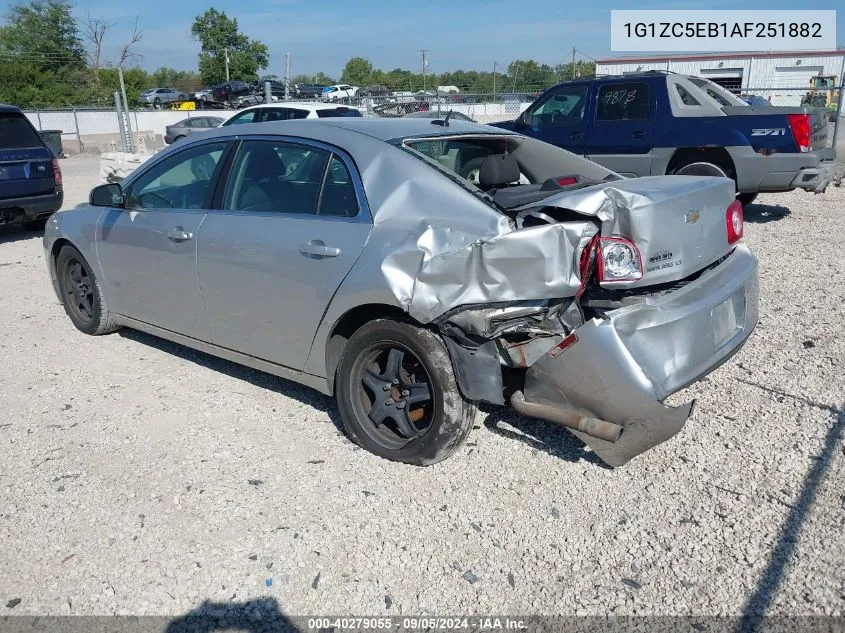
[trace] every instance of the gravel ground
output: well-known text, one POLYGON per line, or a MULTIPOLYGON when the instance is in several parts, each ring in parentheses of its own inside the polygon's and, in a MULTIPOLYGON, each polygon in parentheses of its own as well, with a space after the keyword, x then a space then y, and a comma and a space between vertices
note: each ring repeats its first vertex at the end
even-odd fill
MULTIPOLYGON (((466 446, 447 462, 423 469, 383 461, 353 446, 339 431, 334 401, 306 388, 134 332, 90 338, 75 330, 54 296, 45 272, 40 235, 7 228, 0 232, 0 350, 5 361, 0 366, 0 442, 0 614, 183 614, 204 601, 233 604, 268 596, 287 614, 519 613, 524 614, 843 614, 845 610, 845 389, 842 308, 844 301, 845 190, 833 187, 820 197, 798 192, 763 196, 747 212, 747 240, 761 261, 761 320, 749 343, 730 363, 672 400, 698 398, 697 413, 677 437, 618 470, 605 468, 564 430, 492 408, 484 410, 466 446)), ((84 198, 97 173, 92 159, 63 160, 69 205, 84 198)))

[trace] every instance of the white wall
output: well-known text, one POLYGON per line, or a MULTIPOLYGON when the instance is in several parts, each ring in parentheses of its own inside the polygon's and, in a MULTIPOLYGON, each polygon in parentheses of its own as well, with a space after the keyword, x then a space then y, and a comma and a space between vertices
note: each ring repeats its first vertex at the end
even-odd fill
MULTIPOLYGON (((217 116, 227 119, 237 111, 231 110, 161 111, 149 110, 131 111, 131 124, 134 132, 151 132, 155 134, 164 135, 167 126, 189 117, 206 116, 217 116)), ((440 106, 444 115, 449 109, 463 113, 483 123, 512 119, 528 107, 529 103, 515 103, 466 104, 445 104, 440 106)), ((119 134, 118 118, 114 111, 87 111, 81 110, 76 113, 80 135, 84 137, 99 134, 119 134)), ((63 131, 63 138, 74 139, 76 134, 76 124, 73 113, 69 111, 42 111, 38 113, 28 111, 26 115, 38 130, 58 129, 63 131)))

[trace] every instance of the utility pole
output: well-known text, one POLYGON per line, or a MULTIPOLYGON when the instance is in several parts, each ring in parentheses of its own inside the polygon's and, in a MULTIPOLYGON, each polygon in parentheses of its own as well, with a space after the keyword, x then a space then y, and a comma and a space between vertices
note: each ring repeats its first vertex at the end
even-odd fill
POLYGON ((573 81, 576 77, 575 64, 575 60, 576 50, 574 46, 572 49, 572 77, 573 81))
POLYGON ((421 54, 421 66, 422 72, 421 72, 423 80, 423 90, 425 93, 426 87, 426 78, 427 58, 426 58, 428 50, 423 48, 420 52, 421 54))
POLYGON ((291 55, 289 51, 285 55, 285 100, 289 99, 290 95, 289 86, 290 85, 291 73, 290 65, 291 55))
POLYGON ((493 100, 495 103, 496 99, 496 68, 497 62, 493 60, 493 100))
POLYGON ((229 66, 229 61, 228 48, 224 48, 225 64, 225 73, 227 83, 230 79, 229 66))

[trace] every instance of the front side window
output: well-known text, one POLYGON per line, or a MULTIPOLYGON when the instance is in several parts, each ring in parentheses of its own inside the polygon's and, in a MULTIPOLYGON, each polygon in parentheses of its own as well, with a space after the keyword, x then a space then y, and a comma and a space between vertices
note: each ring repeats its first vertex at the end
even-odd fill
POLYGON ((599 88, 596 119, 601 121, 649 119, 650 113, 650 91, 647 83, 621 83, 619 84, 605 84, 599 88))
POLYGON ((218 142, 191 147, 167 158, 148 169, 132 183, 127 200, 127 207, 131 209, 201 209, 211 192, 216 168, 226 147, 226 142, 218 142))
POLYGON ((584 86, 565 86, 555 91, 531 113, 531 125, 559 125, 583 121, 588 89, 584 86))
POLYGON ((329 155, 326 151, 306 146, 282 142, 256 140, 243 143, 234 162, 224 198, 224 209, 235 211, 272 212, 287 214, 316 214, 320 191, 326 171, 329 155))
POLYGON ((261 112, 261 121, 266 122, 284 120, 291 118, 288 108, 264 108, 261 112))

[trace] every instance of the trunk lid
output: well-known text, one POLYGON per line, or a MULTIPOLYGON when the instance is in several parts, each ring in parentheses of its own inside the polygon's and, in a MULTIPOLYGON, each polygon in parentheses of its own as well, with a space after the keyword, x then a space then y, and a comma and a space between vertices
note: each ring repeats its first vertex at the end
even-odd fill
POLYGON ((10 199, 50 194, 56 191, 52 164, 52 154, 43 144, 40 138, 23 114, 16 112, 0 112, 0 199, 10 199))
POLYGON ((735 197, 734 181, 724 178, 688 176, 655 176, 622 180, 555 195, 538 202, 521 207, 519 211, 553 207, 595 217, 601 221, 601 235, 609 237, 615 236, 630 239, 640 251, 643 267, 643 279, 622 284, 617 282, 614 287, 643 287, 680 280, 708 266, 730 252, 735 245, 728 244, 726 210, 735 197))

